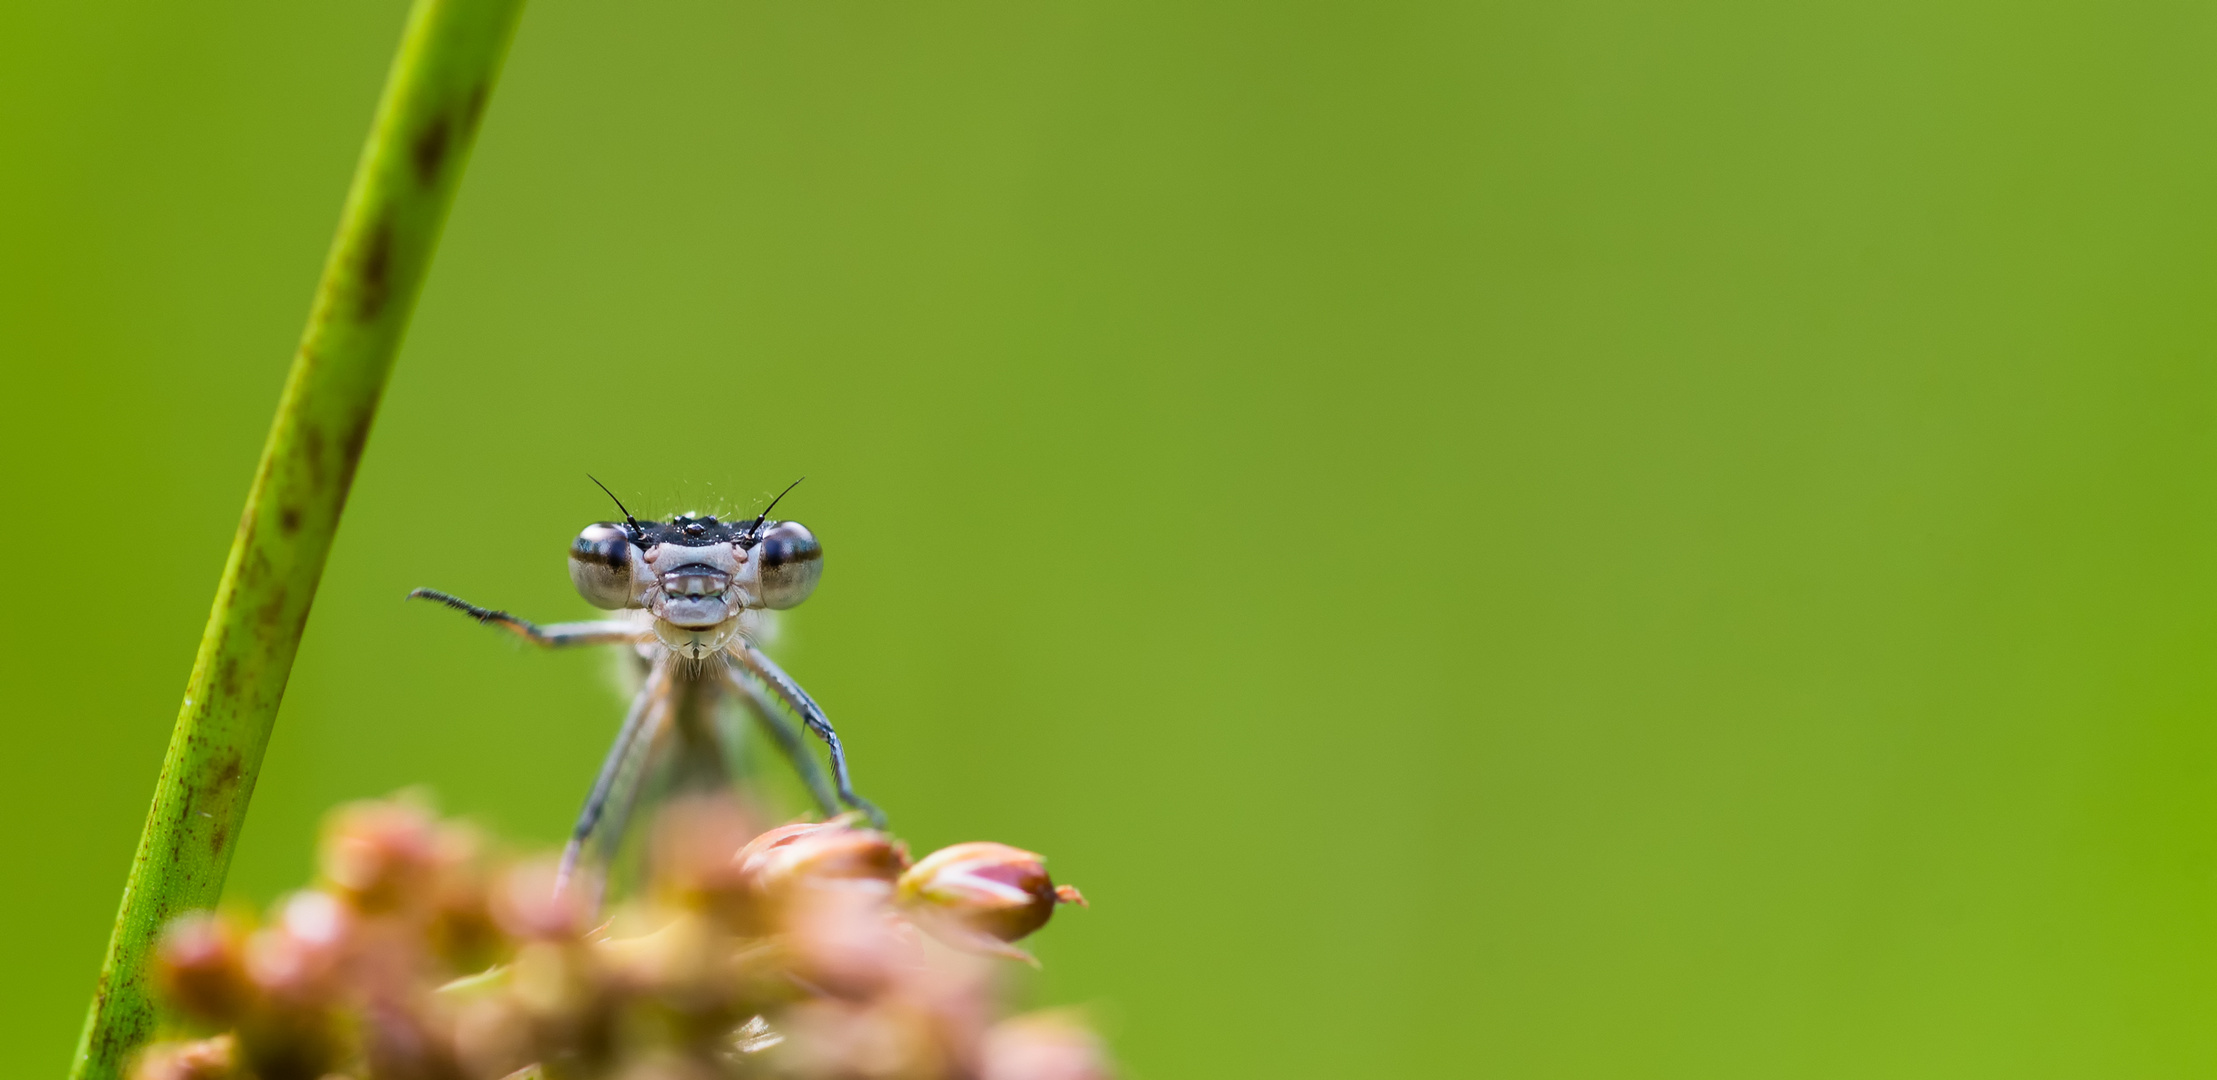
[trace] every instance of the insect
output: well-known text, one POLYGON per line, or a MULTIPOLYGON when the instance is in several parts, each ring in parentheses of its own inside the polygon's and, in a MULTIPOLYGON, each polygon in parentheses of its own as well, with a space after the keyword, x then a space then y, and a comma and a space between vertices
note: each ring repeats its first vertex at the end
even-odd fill
POLYGON ((671 788, 717 787, 729 782, 728 754, 737 734, 733 711, 750 715, 792 764, 827 817, 839 811, 834 797, 883 826, 883 813, 854 792, 840 739, 818 704, 750 640, 763 611, 793 608, 810 596, 822 573, 822 546, 798 521, 770 521, 769 514, 797 480, 749 522, 686 513, 666 522, 637 520, 605 486, 594 480, 615 502, 623 521, 591 523, 578 534, 568 550, 569 575, 582 598, 600 609, 631 612, 629 618, 541 625, 431 589, 415 589, 408 598, 433 600, 545 647, 614 644, 633 648, 645 673, 572 832, 559 870, 558 887, 566 887, 589 843, 595 845, 603 869, 612 861, 635 803, 658 765, 666 765, 671 788), (800 731, 778 710, 781 703, 828 746, 832 774, 829 784, 800 731))

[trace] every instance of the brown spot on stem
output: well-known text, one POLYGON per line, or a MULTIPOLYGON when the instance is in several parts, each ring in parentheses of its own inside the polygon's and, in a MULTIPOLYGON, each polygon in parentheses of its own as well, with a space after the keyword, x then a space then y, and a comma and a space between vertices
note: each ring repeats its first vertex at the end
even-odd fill
POLYGON ((449 151, 450 131, 448 118, 442 115, 435 118, 418 133, 412 144, 412 159, 419 183, 428 186, 436 181, 449 151))
POLYGON ((374 222, 361 249, 357 267, 360 278, 357 295, 359 320, 365 322, 374 321, 382 313, 390 298, 394 236, 391 218, 381 214, 374 222))
POLYGON ((479 82, 471 90, 464 109, 463 118, 463 127, 467 130, 474 130, 481 116, 487 100, 489 89, 487 83, 479 82))
POLYGON ((289 536, 295 534, 299 531, 302 521, 302 511, 297 507, 288 505, 281 508, 279 518, 280 531, 289 536))
POLYGON ((219 760, 210 764, 198 785, 198 794, 206 797, 206 805, 211 808, 221 808, 221 801, 238 782, 243 773, 243 759, 236 749, 225 751, 219 760))
POLYGON ((366 445, 373 417, 367 410, 358 415, 347 433, 341 446, 342 462, 342 474, 339 480, 342 485, 350 482, 366 445))
POLYGON ((259 625, 266 630, 275 632, 283 629, 285 602, 284 593, 281 591, 272 596, 256 609, 256 619, 259 625))

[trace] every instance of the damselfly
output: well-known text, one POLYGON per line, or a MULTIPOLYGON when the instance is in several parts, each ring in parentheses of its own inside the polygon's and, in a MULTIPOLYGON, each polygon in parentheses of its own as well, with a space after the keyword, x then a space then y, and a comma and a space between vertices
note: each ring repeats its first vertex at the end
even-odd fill
POLYGON ((751 521, 724 522, 711 515, 685 514, 666 522, 637 520, 610 491, 624 520, 590 524, 569 547, 569 575, 584 600, 604 610, 632 612, 626 619, 540 625, 430 589, 416 589, 409 597, 434 600, 545 647, 616 644, 632 648, 646 671, 583 807, 563 857, 559 880, 567 884, 588 844, 594 844, 603 868, 612 860, 640 792, 658 772, 675 788, 717 787, 729 781, 728 750, 736 734, 733 711, 750 715, 793 764, 823 813, 837 813, 835 798, 882 825, 884 815, 854 792, 839 737, 816 702, 754 644, 762 612, 794 608, 810 595, 822 574, 822 548, 812 533, 798 522, 768 519, 782 493, 751 521), (780 703, 828 745, 831 768, 829 784, 799 730, 778 709, 780 703))

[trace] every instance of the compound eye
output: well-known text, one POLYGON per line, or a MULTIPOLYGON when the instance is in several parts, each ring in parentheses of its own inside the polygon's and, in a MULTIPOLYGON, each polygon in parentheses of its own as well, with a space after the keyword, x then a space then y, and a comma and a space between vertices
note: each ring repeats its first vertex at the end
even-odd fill
POLYGON ((611 610, 628 607, 634 602, 632 548, 628 534, 622 526, 611 523, 596 523, 582 530, 571 546, 569 554, 570 575, 580 595, 595 607, 611 610))
POLYGON ((798 522, 778 522, 765 531, 752 554, 758 561, 758 578, 763 603, 771 609, 787 609, 798 605, 811 594, 822 574, 822 549, 813 534, 798 522))

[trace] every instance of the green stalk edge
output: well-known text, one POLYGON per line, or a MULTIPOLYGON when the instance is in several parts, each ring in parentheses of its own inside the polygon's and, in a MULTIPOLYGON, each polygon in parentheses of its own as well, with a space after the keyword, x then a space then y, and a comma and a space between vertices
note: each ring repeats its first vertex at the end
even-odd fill
POLYGON ((178 914, 217 903, 327 554, 400 341, 519 13, 523 0, 415 0, 385 86, 222 576, 171 738, 72 1068, 74 1080, 116 1080, 157 1028, 147 983, 150 955, 164 925, 178 914))

